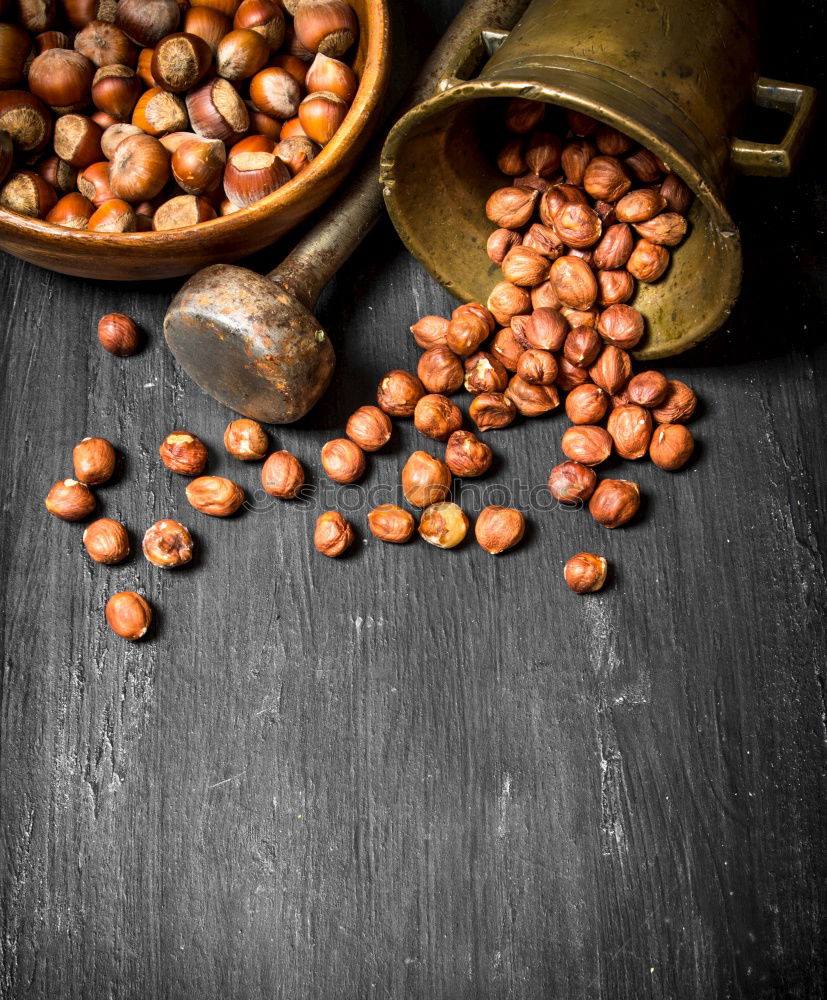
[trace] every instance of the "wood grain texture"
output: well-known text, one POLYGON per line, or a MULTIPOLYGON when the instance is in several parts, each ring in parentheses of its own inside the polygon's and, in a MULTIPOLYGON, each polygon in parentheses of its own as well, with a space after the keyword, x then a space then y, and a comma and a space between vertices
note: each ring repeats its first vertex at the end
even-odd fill
MULTIPOLYGON (((467 998, 605 999, 816 998, 824 995, 825 603, 825 282, 823 136, 818 135, 793 182, 741 181, 732 199, 748 255, 744 294, 725 333, 701 351, 664 368, 697 388, 704 405, 693 427, 703 447, 684 474, 618 465, 639 480, 648 498, 644 519, 629 529, 607 533, 581 513, 534 510, 526 545, 496 560, 471 543, 454 552, 381 545, 368 536, 363 507, 352 515, 363 542, 349 559, 330 562, 311 550, 314 505, 266 505, 254 497, 258 468, 233 464, 220 445, 228 413, 189 384, 164 349, 159 325, 176 283, 118 288, 48 274, 6 257, 0 262, 3 504, 0 747, 2 873, 0 995, 4 998, 467 998), (119 481, 98 491, 105 512, 123 518, 137 539, 152 520, 179 514, 192 529, 201 552, 193 568, 164 574, 137 556, 119 568, 92 565, 81 551, 81 528, 48 518, 41 502, 53 480, 68 474, 73 443, 89 433, 111 437, 126 460, 119 481), (238 478, 257 507, 225 522, 189 510, 183 488, 157 461, 157 444, 175 426, 196 431, 210 445, 212 470, 238 478), (150 640, 134 646, 114 640, 102 621, 106 597, 125 586, 142 589, 159 612, 150 640), (584 547, 603 552, 616 567, 611 587, 593 599, 576 598, 561 584, 562 561, 584 547), (144 352, 125 361, 103 354, 93 334, 98 316, 114 309, 132 314, 149 332, 144 352)), ((303 458, 321 490, 317 452, 388 368, 416 363, 406 326, 422 313, 449 310, 451 302, 404 252, 387 224, 374 233, 326 293, 319 317, 338 342, 339 372, 321 407, 301 425, 274 431, 274 441, 303 458)), ((763 73, 823 86, 824 12, 815 0, 765 7, 763 73)), ((488 436, 498 456, 497 474, 481 484, 530 484, 539 503, 548 469, 558 460, 562 417, 555 415, 488 436)), ((456 6, 455 0, 409 2, 408 62, 434 39, 456 6)), ((371 458, 368 487, 394 486, 415 432, 403 426, 389 454, 371 458)))

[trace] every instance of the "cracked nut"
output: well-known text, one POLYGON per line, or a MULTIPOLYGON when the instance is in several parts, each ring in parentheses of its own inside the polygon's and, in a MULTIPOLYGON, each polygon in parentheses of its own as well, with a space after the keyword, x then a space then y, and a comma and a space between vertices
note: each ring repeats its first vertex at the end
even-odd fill
POLYGON ((566 461, 559 464, 552 469, 548 481, 548 489, 555 500, 567 506, 581 506, 590 499, 597 485, 597 476, 593 469, 575 461, 566 461))
POLYGON ((187 528, 178 521, 171 519, 162 519, 150 526, 145 533, 142 544, 143 553, 149 562, 161 568, 177 568, 190 562, 193 554, 193 540, 187 528))
POLYGON ((368 513, 368 521, 369 529, 375 537, 382 541, 397 544, 406 543, 412 536, 416 527, 415 519, 410 513, 397 505, 389 503, 378 506, 368 513))
POLYGON ((435 502, 426 507, 421 516, 418 531, 421 537, 432 545, 445 549, 453 548, 460 544, 466 536, 469 526, 468 518, 457 504, 450 502, 435 502))
POLYGON ((430 394, 422 397, 417 404, 414 414, 414 425, 420 433, 436 440, 445 440, 462 425, 462 414, 458 407, 445 396, 438 394, 430 394))
POLYGON ((469 407, 469 415, 476 425, 480 432, 507 427, 515 420, 517 410, 513 401, 502 393, 481 393, 474 398, 469 407))
POLYGON ((640 506, 640 490, 636 483, 624 480, 604 479, 598 485, 589 502, 589 510, 593 518, 604 527, 612 529, 624 525, 635 516, 640 506))
POLYGON ((406 498, 413 506, 422 507, 444 500, 450 492, 451 474, 447 464, 419 449, 410 456, 402 470, 401 479, 403 491, 406 498))
POLYGON ((346 435, 364 451, 375 452, 382 448, 390 439, 392 432, 392 423, 387 414, 375 406, 366 405, 359 408, 349 418, 346 425, 346 435))
POLYGON ((134 321, 124 314, 114 313, 102 317, 98 325, 98 337, 101 344, 108 352, 120 357, 127 357, 133 355, 139 350, 141 343, 140 331, 134 321))
POLYGON ((480 512, 475 525, 475 537, 480 546, 490 554, 500 554, 514 547, 522 540, 525 530, 525 518, 519 510, 502 506, 488 506, 480 512))
POLYGON ((694 450, 694 439, 692 433, 682 424, 661 424, 655 430, 651 440, 649 451, 650 457, 654 464, 665 471, 675 471, 681 468, 688 462, 694 450))
POLYGON ((105 616, 107 623, 113 632, 120 637, 134 642, 144 637, 148 630, 152 620, 152 613, 150 605, 142 596, 132 591, 125 591, 114 594, 108 601, 105 610, 105 616))
POLYGON ((258 422, 247 418, 233 420, 227 427, 224 434, 224 444, 227 451, 231 456, 242 461, 258 461, 264 458, 268 450, 269 440, 266 432, 258 422))
POLYGON ((302 464, 294 455, 284 449, 269 455, 262 468, 261 475, 262 487, 268 495, 281 499, 293 499, 298 496, 305 482, 305 476, 302 464))
POLYGON ((606 581, 607 573, 607 562, 605 558, 594 553, 582 552, 570 558, 566 563, 564 569, 564 577, 567 584, 572 591, 578 594, 592 593, 600 590, 606 581))
POLYGON ((337 483, 348 484, 358 481, 364 475, 366 467, 365 454, 357 444, 348 438, 339 438, 326 443, 321 450, 321 459, 322 465, 327 475, 337 483))
POLYGON ((603 389, 591 382, 587 382, 574 387, 566 396, 565 408, 567 416, 573 425, 587 425, 598 424, 604 417, 608 408, 608 397, 603 389))
POLYGON ((415 409, 416 404, 425 393, 424 387, 418 378, 409 372, 398 370, 392 370, 380 382, 377 392, 377 401, 379 408, 390 416, 399 417, 412 417, 415 409))
POLYGON ((199 476, 204 470, 206 466, 208 455, 206 447, 197 437, 185 431, 175 431, 166 436, 159 448, 159 452, 164 464, 169 470, 182 475, 194 477, 199 476))
POLYGON ((610 456, 612 449, 612 439, 609 433, 601 427, 592 425, 576 425, 568 429, 564 434, 562 440, 562 450, 568 458, 583 465, 592 467, 602 463, 610 456))
POLYGON ((100 485, 110 480, 115 470, 116 458, 116 453, 112 444, 103 438, 87 437, 73 448, 73 462, 75 479, 87 485, 100 485))
POLYGON ((85 530, 82 541, 89 555, 95 562, 107 565, 117 564, 126 559, 130 552, 130 546, 128 533, 124 525, 112 518, 101 518, 91 523, 85 530))
POLYGON ((669 380, 664 398, 652 412, 654 418, 657 423, 683 423, 689 420, 694 414, 697 404, 697 398, 693 390, 684 383, 678 380, 669 380))
POLYGON ((314 544, 317 551, 326 556, 333 558, 339 557, 351 547, 355 539, 352 527, 346 519, 337 511, 328 511, 321 514, 317 520, 314 535, 314 544))
POLYGON ((652 419, 648 410, 633 403, 626 403, 615 407, 609 415, 607 429, 613 441, 616 452, 624 459, 633 460, 641 458, 646 454, 652 435, 652 419))
POLYGON ((70 521, 80 521, 92 514, 96 507, 96 500, 94 495, 87 485, 72 479, 66 479, 56 483, 49 492, 45 501, 45 506, 50 513, 63 520, 70 521))
POLYGON ((244 491, 236 484, 227 478, 216 476, 200 476, 186 486, 186 495, 189 502, 196 510, 208 515, 218 517, 226 517, 235 513, 240 507, 244 501, 245 497, 244 491))
POLYGON ((665 398, 668 388, 668 381, 664 375, 655 371, 645 371, 632 377, 627 386, 626 391, 630 401, 641 406, 652 408, 658 406, 665 398))
POLYGON ((445 463, 453 475, 460 477, 471 478, 480 476, 487 472, 491 465, 493 457, 493 452, 487 444, 479 440, 471 431, 457 430, 449 438, 446 446, 445 463))

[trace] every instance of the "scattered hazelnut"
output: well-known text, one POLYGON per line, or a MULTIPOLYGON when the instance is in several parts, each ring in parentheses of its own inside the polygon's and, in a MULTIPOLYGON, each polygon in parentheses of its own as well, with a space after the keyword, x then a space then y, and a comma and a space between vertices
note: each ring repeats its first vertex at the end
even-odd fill
POLYGON ((613 270, 601 270, 597 272, 597 278, 599 291, 598 303, 605 307, 613 304, 627 302, 634 294, 636 286, 635 280, 629 272, 624 269, 617 269, 613 270))
POLYGON ((627 270, 640 281, 650 283, 657 281, 665 272, 668 266, 670 258, 669 252, 665 247, 657 245, 645 239, 640 239, 635 246, 626 264, 627 270))
POLYGON ((545 384, 531 384, 525 381, 518 375, 514 375, 511 379, 505 392, 506 398, 510 400, 521 414, 526 417, 536 417, 555 409, 559 404, 559 394, 555 385, 545 384))
POLYGON ((429 394, 422 397, 417 403, 414 414, 414 426, 423 434, 436 440, 445 440, 462 425, 462 412, 447 397, 437 394, 429 394))
POLYGON ((637 309, 625 304, 615 304, 610 306, 601 314, 598 324, 598 330, 604 341, 622 349, 629 350, 636 346, 642 338, 644 333, 644 322, 643 317, 637 309))
POLYGON ((298 496, 305 482, 304 470, 299 460, 288 451, 284 450, 270 454, 262 467, 261 478, 263 488, 268 495, 281 499, 293 499, 298 496))
POLYGON ((426 316, 417 321, 410 329, 418 346, 427 349, 439 346, 444 346, 449 323, 448 319, 435 316, 426 316))
POLYGON ((658 406, 665 398, 668 388, 668 382, 665 376, 655 371, 645 371, 632 377, 628 384, 627 389, 629 400, 641 406, 650 407, 658 406))
POLYGON ((502 393, 481 393, 474 398, 469 407, 469 415, 476 425, 480 432, 503 428, 511 424, 515 419, 517 410, 513 401, 502 393))
POLYGON ((534 207, 540 193, 532 188, 515 186, 502 188, 493 192, 487 202, 485 211, 488 219, 500 228, 517 229, 529 222, 534 211, 534 207))
POLYGON ((99 485, 108 481, 114 473, 116 461, 116 453, 112 444, 103 438, 87 437, 73 448, 73 462, 75 479, 87 485, 99 485))
POLYGON ((562 450, 567 457, 589 467, 599 465, 610 456, 612 449, 612 438, 606 430, 598 426, 590 425, 575 425, 566 431, 562 439, 562 450))
POLYGON ((105 610, 105 615, 107 623, 113 632, 120 637, 132 641, 140 640, 147 632, 152 620, 152 613, 150 605, 141 595, 131 591, 125 591, 114 594, 108 601, 105 610))
POLYGON ((556 134, 541 130, 536 130, 528 139, 525 149, 525 159, 530 170, 535 174, 541 177, 547 177, 555 173, 560 168, 562 145, 561 140, 556 134))
POLYGON ((597 484, 597 476, 593 469, 575 461, 565 461, 554 467, 551 471, 548 482, 548 489, 555 500, 567 506, 578 506, 584 504, 592 495, 597 484))
POLYGON ((337 483, 348 484, 358 481, 364 474, 366 466, 365 454, 359 446, 348 438, 341 438, 328 441, 321 450, 321 459, 322 465, 327 475, 337 483))
POLYGON ((477 395, 484 392, 503 392, 508 384, 508 373, 503 363, 493 355, 483 351, 479 351, 466 359, 464 385, 467 391, 473 395, 477 395))
POLYGON ((656 423, 683 423, 691 419, 695 411, 697 403, 697 398, 693 390, 684 383, 678 380, 669 380, 664 398, 652 412, 656 423))
POLYGON ((625 164, 642 184, 653 185, 660 181, 663 173, 663 165, 656 156, 647 150, 641 148, 625 158, 625 164))
POLYGON ((607 344, 602 350, 596 361, 588 370, 588 374, 592 381, 610 395, 616 393, 625 386, 631 375, 631 358, 626 351, 613 345, 607 344))
POLYGON ((517 369, 517 375, 525 384, 537 386, 551 386, 556 379, 558 368, 554 354, 549 351, 532 348, 523 352, 518 362, 517 369))
POLYGON ((526 172, 527 164, 525 157, 525 140, 518 136, 512 138, 501 148, 497 158, 497 165, 500 172, 508 176, 516 176, 526 172))
POLYGON ((420 358, 418 365, 417 374, 422 384, 429 393, 449 394, 457 391, 463 384, 464 373, 463 362, 449 347, 443 345, 427 349, 420 358))
POLYGON ((543 102, 522 98, 513 98, 508 105, 505 116, 505 125, 510 131, 520 134, 527 134, 536 128, 542 122, 547 108, 543 102))
POLYGON ((235 513, 240 507, 244 501, 245 497, 244 491, 236 484, 230 480, 223 477, 213 476, 200 476, 187 485, 186 493, 189 503, 197 510, 208 515, 218 517, 226 517, 235 513))
POLYGON ((515 337, 522 342, 526 349, 533 348, 553 352, 559 350, 563 345, 569 329, 569 323, 560 311, 551 307, 538 307, 527 317, 514 317, 512 327, 515 337))
POLYGON ((598 485, 589 502, 589 510, 595 520, 606 528, 616 528, 625 524, 637 513, 640 505, 640 490, 636 483, 624 480, 604 479, 598 485))
POLYGON ((83 543, 90 557, 95 561, 102 564, 111 565, 122 561, 130 554, 130 545, 127 531, 123 524, 111 518, 100 518, 91 523, 85 530, 83 536, 83 543))
POLYGON ((425 393, 424 387, 418 378, 409 372, 398 370, 392 370, 380 382, 377 392, 377 402, 380 409, 391 416, 400 417, 412 417, 417 403, 425 393))
POLYGON ((500 554, 518 544, 523 537, 525 529, 525 520, 523 514, 517 509, 501 506, 488 506, 480 512, 475 525, 475 537, 480 546, 490 554, 500 554))
MULTIPOLYGON (((522 245, 531 249, 543 255, 549 263, 563 254, 565 248, 559 236, 553 228, 536 223, 531 226, 522 239, 522 245)), ((511 232, 502 230, 500 232, 511 232)))
POLYGON ((682 424, 667 423, 659 425, 652 436, 649 452, 651 459, 656 466, 667 471, 676 471, 685 465, 690 458, 694 450, 694 439, 692 433, 682 424))
POLYGON ((56 483, 49 492, 45 501, 46 508, 53 515, 63 520, 70 521, 80 521, 89 516, 96 509, 96 500, 94 495, 87 485, 72 479, 66 479, 56 483))
POLYGON ((617 405, 608 416, 607 429, 613 441, 616 452, 624 459, 635 460, 645 456, 652 436, 652 419, 649 411, 633 403, 617 405))
POLYGON ((468 518, 457 504, 450 502, 437 502, 431 504, 423 511, 418 528, 418 532, 423 539, 433 545, 445 549, 451 549, 460 544, 466 536, 469 526, 468 518))
POLYGON ((175 431, 166 436, 159 448, 159 453, 165 466, 171 471, 182 475, 195 477, 200 475, 206 466, 208 454, 206 447, 197 437, 185 431, 175 431))
POLYGON ((573 388, 566 397, 565 408, 568 419, 575 425, 591 425, 598 424, 604 417, 608 408, 608 398, 603 389, 591 382, 587 382, 573 388))
POLYGON ((449 438, 446 446, 445 463, 455 476, 469 478, 481 476, 490 468, 493 456, 491 448, 486 444, 478 439, 471 431, 457 430, 449 438))
POLYGON ((102 317, 98 325, 98 337, 103 347, 111 353, 121 357, 127 357, 133 355, 139 350, 141 343, 141 335, 134 321, 129 317, 123 314, 113 313, 102 317))
POLYGON ((142 544, 143 552, 148 561, 161 568, 177 568, 190 562, 193 554, 193 540, 187 528, 176 520, 170 519, 162 519, 153 524, 145 533, 142 544))
POLYGON ((224 444, 227 451, 231 456, 243 461, 258 461, 264 458, 268 450, 269 442, 267 434, 261 425, 252 419, 242 418, 232 421, 227 427, 224 434, 224 444))
POLYGON ((351 547, 355 539, 353 529, 347 520, 337 511, 328 511, 321 514, 317 520, 314 535, 314 545, 320 553, 332 558, 339 557, 351 547))
POLYGON ((596 154, 596 150, 592 144, 584 139, 580 138, 569 142, 561 152, 561 165, 569 183, 577 185, 582 184, 586 167, 596 154))
POLYGON ((567 584, 571 590, 578 594, 592 593, 600 590, 606 581, 607 573, 607 563, 604 557, 592 553, 582 552, 570 558, 566 563, 564 569, 564 576, 567 584))
POLYGON ((406 498, 413 506, 422 507, 444 500, 449 493, 451 484, 451 474, 447 464, 420 450, 411 455, 403 468, 401 478, 403 491, 406 498))
POLYGON ((565 358, 572 364, 579 367, 587 367, 595 361, 602 347, 600 335, 593 327, 585 326, 574 327, 567 336, 563 348, 565 358))
POLYGON ((375 406, 361 406, 349 418, 346 425, 346 435, 364 451, 371 452, 379 451, 389 440, 392 432, 392 424, 387 414, 375 406))
POLYGON ((485 318, 475 313, 464 313, 451 319, 446 336, 446 344, 456 355, 465 356, 473 354, 488 337, 491 331, 485 318))
POLYGON ((398 544, 407 542, 412 536, 416 527, 415 519, 410 513, 397 505, 388 503, 379 506, 367 513, 369 529, 375 537, 382 541, 398 544))
POLYGON ((482 320, 486 325, 489 334, 493 333, 497 324, 495 318, 488 308, 479 303, 472 302, 462 304, 454 309, 452 313, 451 319, 456 320, 464 317, 473 316, 482 320))

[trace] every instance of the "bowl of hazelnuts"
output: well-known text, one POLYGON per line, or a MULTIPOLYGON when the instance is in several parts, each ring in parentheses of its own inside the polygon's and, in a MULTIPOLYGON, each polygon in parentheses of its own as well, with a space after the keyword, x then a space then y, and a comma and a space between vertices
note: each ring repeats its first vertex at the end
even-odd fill
POLYGON ((112 280, 145 280, 188 274, 211 263, 232 261, 267 246, 319 207, 343 180, 378 121, 390 67, 387 0, 102 0, 0 0, 0 248, 31 263, 68 274, 112 280))

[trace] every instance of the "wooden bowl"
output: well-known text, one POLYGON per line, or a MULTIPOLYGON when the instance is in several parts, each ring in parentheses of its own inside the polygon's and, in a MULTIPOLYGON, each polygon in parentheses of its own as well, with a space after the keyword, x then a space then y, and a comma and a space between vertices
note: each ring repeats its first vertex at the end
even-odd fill
POLYGON ((71 230, 0 209, 0 249, 39 266, 66 274, 108 280, 150 280, 189 274, 209 264, 234 261, 267 246, 302 221, 331 195, 347 174, 378 123, 390 69, 389 18, 386 0, 350 0, 360 22, 359 48, 354 64, 360 79, 359 89, 347 116, 334 137, 308 168, 285 186, 252 206, 232 214, 188 228, 157 233, 107 234, 71 230))

